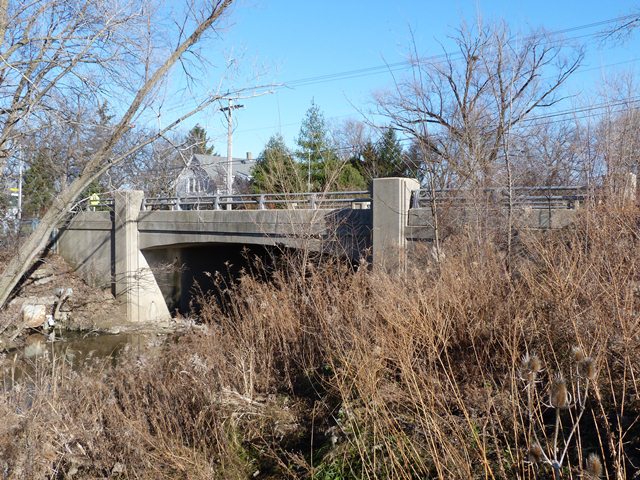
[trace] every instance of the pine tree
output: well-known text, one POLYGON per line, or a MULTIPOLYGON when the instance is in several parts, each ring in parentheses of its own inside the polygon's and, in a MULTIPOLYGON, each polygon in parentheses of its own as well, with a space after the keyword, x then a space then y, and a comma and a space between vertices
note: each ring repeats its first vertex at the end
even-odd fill
POLYGON ((265 147, 252 171, 253 185, 253 190, 257 193, 269 193, 300 192, 305 190, 306 172, 302 170, 302 165, 295 161, 292 154, 286 145, 283 138, 279 133, 270 138, 265 147))
POLYGON ((405 166, 403 150, 397 138, 395 130, 391 128, 386 128, 381 137, 376 144, 375 148, 376 152, 377 174, 378 177, 400 176, 404 174, 406 169, 405 166))
POLYGON ((56 193, 53 180, 55 179, 56 173, 52 168, 51 164, 42 153, 38 152, 35 156, 30 167, 25 171, 23 181, 23 197, 24 201, 23 208, 23 217, 39 217, 50 205, 53 198, 56 193))
POLYGON ((187 134, 184 141, 185 146, 190 149, 190 155, 198 154, 215 155, 213 146, 209 145, 210 139, 208 138, 206 130, 197 123, 187 134))
POLYGON ((399 176, 413 176, 415 172, 409 167, 407 155, 404 151, 395 131, 388 126, 377 141, 368 140, 362 144, 357 153, 351 160, 352 165, 356 168, 369 185, 374 178, 394 177, 399 176))
POLYGON ((310 190, 314 191, 323 190, 330 179, 328 175, 327 167, 339 159, 338 158, 336 151, 329 137, 324 116, 318 106, 312 101, 310 108, 307 110, 296 142, 299 148, 295 153, 301 164, 305 166, 310 190))

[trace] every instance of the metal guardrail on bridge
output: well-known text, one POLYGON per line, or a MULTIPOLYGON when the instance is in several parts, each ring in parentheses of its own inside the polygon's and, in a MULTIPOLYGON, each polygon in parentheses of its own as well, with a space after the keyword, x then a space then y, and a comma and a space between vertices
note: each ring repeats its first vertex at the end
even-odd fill
MULTIPOLYGON (((588 196, 587 187, 581 186, 533 186, 529 187, 512 187, 512 202, 514 206, 537 208, 574 209, 578 205, 586 200, 588 196)), ((479 195, 473 192, 460 189, 440 189, 435 192, 435 203, 445 204, 453 206, 461 206, 482 200, 505 206, 509 205, 509 188, 487 188, 481 190, 479 195)), ((432 190, 428 189, 421 189, 413 192, 411 203, 412 208, 430 207, 433 200, 432 190)))
POLYGON ((347 206, 354 208, 370 208, 371 194, 367 191, 348 191, 342 192, 283 193, 269 194, 244 194, 184 197, 164 197, 144 198, 142 210, 212 210, 239 209, 257 209, 261 210, 271 208, 302 209, 339 208, 347 206))
MULTIPOLYGON (((366 209, 371 208, 372 197, 371 192, 364 190, 359 191, 246 194, 179 197, 145 197, 142 204, 142 210, 213 210, 240 209, 300 209, 343 208, 347 206, 351 208, 366 209)), ((588 198, 587 188, 583 186, 540 186, 522 187, 512 187, 513 196, 512 201, 514 206, 527 206, 533 208, 560 208, 573 209, 588 198)), ((485 188, 478 192, 460 189, 437 189, 435 199, 437 203, 453 206, 464 206, 480 200, 504 206, 508 205, 510 191, 506 188, 485 188)), ((86 197, 76 203, 70 210, 72 214, 82 211, 101 211, 110 210, 114 207, 113 192, 99 194, 99 198, 86 197)), ((420 189, 412 192, 411 208, 422 208, 431 206, 432 194, 430 189, 420 189)))
POLYGON ((105 193, 99 194, 97 198, 92 196, 83 198, 75 203, 68 211, 73 214, 83 211, 108 211, 114 208, 113 192, 107 192, 105 193))
MULTIPOLYGON (((371 195, 369 191, 345 191, 343 192, 330 192, 255 194, 243 194, 181 197, 147 197, 143 198, 142 210, 224 210, 229 208, 234 209, 266 209, 270 208, 301 209, 340 208, 347 206, 353 208, 366 209, 371 207, 371 195)), ((70 213, 74 214, 81 211, 107 211, 114 208, 113 192, 108 192, 100 195, 98 199, 89 197, 84 198, 75 203, 70 209, 70 213)))

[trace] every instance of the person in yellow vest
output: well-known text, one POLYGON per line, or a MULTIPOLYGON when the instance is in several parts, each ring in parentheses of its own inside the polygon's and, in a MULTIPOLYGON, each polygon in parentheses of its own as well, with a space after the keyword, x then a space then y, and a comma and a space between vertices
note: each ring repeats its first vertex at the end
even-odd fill
POLYGON ((99 205, 100 203, 100 198, 98 194, 98 193, 93 192, 89 197, 89 201, 90 209, 94 212, 99 205))

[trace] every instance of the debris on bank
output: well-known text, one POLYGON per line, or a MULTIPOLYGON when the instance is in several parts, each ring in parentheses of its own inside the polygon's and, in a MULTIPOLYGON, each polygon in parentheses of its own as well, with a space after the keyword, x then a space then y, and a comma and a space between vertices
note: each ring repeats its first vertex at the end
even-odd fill
POLYGON ((86 284, 60 256, 53 254, 41 259, 22 286, 17 296, 11 300, 6 308, 0 312, 0 324, 9 326, 0 334, 0 352, 21 346, 30 333, 39 332, 48 335, 56 329, 90 331, 107 330, 120 323, 120 309, 110 291, 92 287, 86 284))

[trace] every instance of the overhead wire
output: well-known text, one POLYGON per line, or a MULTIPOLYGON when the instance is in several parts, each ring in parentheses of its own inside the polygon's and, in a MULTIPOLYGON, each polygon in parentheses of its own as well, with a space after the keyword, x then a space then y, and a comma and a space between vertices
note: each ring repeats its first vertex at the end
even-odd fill
MULTIPOLYGON (((287 80, 271 87, 273 90, 280 89, 292 89, 342 80, 347 80, 403 70, 412 67, 415 63, 412 59, 371 66, 350 70, 320 74, 291 80, 287 80)), ((638 17, 635 13, 597 21, 545 33, 550 37, 556 37, 563 34, 618 23, 638 17)), ((444 52, 439 54, 430 55, 416 59, 420 63, 426 63, 448 58, 460 60, 463 54, 458 53, 444 52)), ((600 35, 601 31, 555 40, 557 41, 570 41, 600 35)), ((177 102, 175 106, 165 107, 164 111, 168 112, 182 108, 184 104, 177 102)), ((249 86, 242 90, 249 91, 253 89, 262 87, 249 86)), ((525 39, 535 38, 536 35, 527 35, 525 39)))
MULTIPOLYGON (((307 86, 342 79, 348 79, 388 72, 403 68, 408 68, 413 66, 416 61, 422 63, 455 57, 461 57, 461 54, 446 52, 423 57, 416 60, 406 60, 397 62, 326 74, 322 74, 283 82, 281 88, 286 87, 307 86)), ((553 31, 546 34, 550 37, 553 37, 576 31, 598 27, 614 23, 619 23, 639 16, 635 14, 626 15, 612 18, 590 23, 553 31)), ((556 41, 569 41, 599 35, 601 32, 596 32, 563 39, 559 39, 556 41)), ((525 39, 535 38, 537 35, 528 35, 525 39)))
MULTIPOLYGON (((633 100, 607 103, 581 109, 571 110, 564 111, 565 116, 570 114, 574 115, 571 119, 558 118, 554 115, 548 116, 544 115, 533 117, 527 120, 538 122, 531 123, 530 126, 541 126, 554 124, 559 122, 573 120, 571 121, 593 118, 600 116, 601 112, 593 113, 597 110, 607 109, 618 106, 627 106, 630 104, 640 103, 640 97, 633 100), (575 113, 588 113, 585 115, 580 115, 575 117, 575 113), (536 121, 546 119, 552 119, 545 122, 536 121)), ((357 152, 353 146, 344 146, 342 147, 332 147, 324 150, 320 150, 319 153, 357 152)), ((172 170, 182 170, 185 166, 172 166, 163 168, 156 167, 144 170, 146 172, 152 172, 172 170)), ((253 159, 233 159, 232 164, 239 164, 256 163, 264 159, 260 156, 253 159)), ((402 145, 410 145, 415 139, 408 137, 398 138, 396 142, 402 145)), ((203 166, 219 165, 224 167, 225 163, 215 163, 201 164, 203 166)), ((613 114, 622 113, 629 110, 623 109, 612 111, 613 114)), ((444 135, 438 134, 431 134, 432 138, 436 138, 444 135)), ((293 158, 295 152, 290 152, 293 158)))

